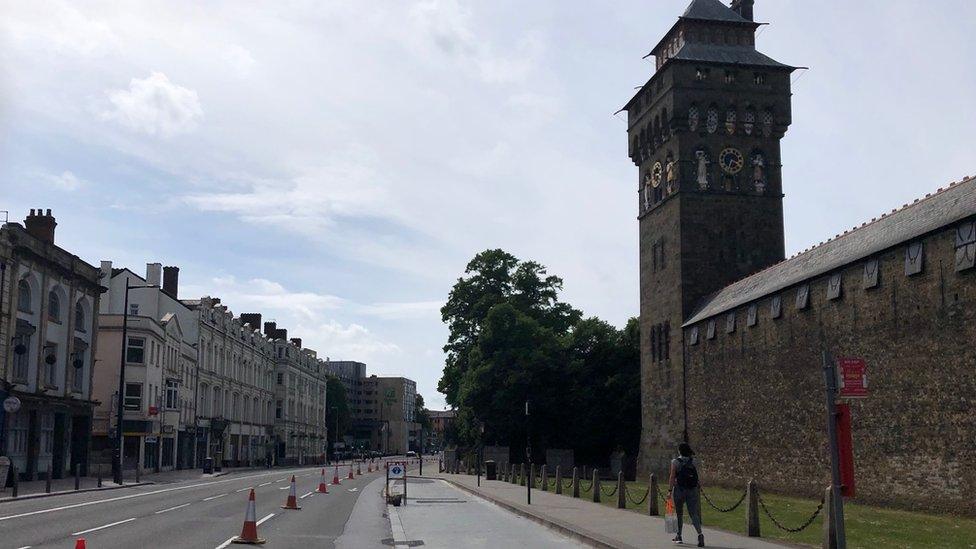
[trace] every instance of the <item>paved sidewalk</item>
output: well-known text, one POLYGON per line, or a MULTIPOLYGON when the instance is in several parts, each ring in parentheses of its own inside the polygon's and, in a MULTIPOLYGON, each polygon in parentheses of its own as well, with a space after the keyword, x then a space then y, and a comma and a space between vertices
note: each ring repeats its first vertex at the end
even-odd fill
MULTIPOLYGON (((584 500, 537 490, 532 491, 532 506, 526 505, 526 488, 501 481, 481 481, 481 488, 477 487, 475 476, 439 473, 435 472, 425 475, 444 479, 461 488, 517 513, 567 533, 573 534, 592 544, 599 546, 628 549, 674 547, 671 534, 666 534, 663 517, 652 517, 629 511, 616 509, 584 500)), ((712 529, 704 528, 706 547, 729 549, 771 549, 789 546, 712 529)), ((685 545, 692 545, 698 540, 689 522, 684 527, 685 545)))

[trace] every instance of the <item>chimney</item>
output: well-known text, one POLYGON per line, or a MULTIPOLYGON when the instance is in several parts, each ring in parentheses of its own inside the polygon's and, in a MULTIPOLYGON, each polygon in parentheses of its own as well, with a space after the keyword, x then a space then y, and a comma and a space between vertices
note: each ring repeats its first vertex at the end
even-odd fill
POLYGON ((178 289, 179 267, 173 266, 163 267, 163 282, 162 289, 174 299, 178 299, 178 289))
POLYGON ((148 285, 160 285, 161 281, 161 277, 162 267, 161 263, 147 263, 146 268, 146 281, 148 285))
MULTIPOLYGON (((99 284, 106 288, 111 288, 111 280, 113 268, 113 264, 112 261, 102 260, 100 263, 100 269, 99 284)), ((101 296, 99 300, 99 314, 108 314, 111 309, 111 291, 108 291, 101 296)))
POLYGON ((754 21, 754 15, 753 11, 754 5, 754 0, 732 0, 730 8, 746 20, 754 21))
POLYGON ((55 228, 57 224, 49 209, 45 212, 39 208, 37 209, 31 209, 29 214, 25 220, 25 225, 27 232, 36 238, 50 244, 54 244, 54 240, 55 228))
POLYGON ((264 322, 263 327, 265 336, 274 339, 276 328, 276 322, 264 322))
POLYGON ((301 348, 302 348, 302 339, 300 338, 291 338, 290 340, 296 347, 301 348))
POLYGON ((251 330, 261 330, 262 321, 262 315, 259 313, 243 313, 240 315, 240 319, 243 324, 249 325, 251 330))
POLYGON ((276 329, 274 332, 274 339, 286 340, 288 339, 287 334, 287 330, 285 329, 276 329))

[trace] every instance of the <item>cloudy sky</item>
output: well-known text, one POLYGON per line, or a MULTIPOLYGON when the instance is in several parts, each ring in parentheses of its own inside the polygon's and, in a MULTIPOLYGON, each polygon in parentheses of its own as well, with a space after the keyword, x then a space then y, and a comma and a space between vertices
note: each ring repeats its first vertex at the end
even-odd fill
MULTIPOLYGON (((444 404, 436 390, 446 333, 437 311, 468 260, 478 251, 495 246, 543 263, 565 279, 565 298, 586 312, 620 325, 637 312, 636 169, 626 157, 625 121, 613 114, 654 69, 642 58, 683 11, 688 0, 581 1, 557 0, 315 2, 26 2, 0 1, 0 207, 21 221, 30 207, 52 208, 58 220, 58 243, 94 264, 106 258, 140 272, 151 260, 181 267, 181 297, 219 296, 237 313, 259 310, 327 357, 366 361, 371 372, 411 376, 433 408, 444 404)), ((783 144, 787 245, 792 253, 976 171, 976 50, 971 39, 976 3, 966 0, 923 2, 903 0, 758 0, 759 49, 781 62, 812 67, 795 75, 793 124, 783 144)))

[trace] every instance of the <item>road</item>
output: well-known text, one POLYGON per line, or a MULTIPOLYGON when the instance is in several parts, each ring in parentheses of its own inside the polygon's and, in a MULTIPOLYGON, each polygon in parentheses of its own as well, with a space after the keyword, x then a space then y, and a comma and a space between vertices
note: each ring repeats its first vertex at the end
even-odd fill
POLYGON ((143 548, 160 547, 224 548, 241 531, 250 488, 255 490, 259 535, 267 540, 265 547, 285 548, 314 547, 334 547, 355 507, 361 509, 364 516, 356 517, 357 530, 372 539, 347 539, 339 545, 347 547, 382 547, 380 540, 389 536, 389 522, 370 505, 357 505, 357 501, 370 481, 376 481, 372 487, 382 485, 384 473, 376 472, 347 480, 348 466, 340 467, 341 485, 332 486, 333 469, 328 470, 329 494, 314 493, 319 484, 321 468, 304 468, 288 470, 250 471, 204 481, 197 480, 4 503, 0 507, 0 548, 73 548, 76 538, 85 537, 88 548, 143 548), (292 474, 296 477, 296 490, 302 510, 283 510, 292 474))

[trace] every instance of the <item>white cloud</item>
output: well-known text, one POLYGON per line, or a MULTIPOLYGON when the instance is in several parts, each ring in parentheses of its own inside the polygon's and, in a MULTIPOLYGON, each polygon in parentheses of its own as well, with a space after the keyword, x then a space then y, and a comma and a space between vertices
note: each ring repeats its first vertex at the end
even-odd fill
POLYGON ((440 320, 440 309, 444 305, 443 301, 423 301, 421 302, 401 302, 379 303, 361 306, 359 310, 364 314, 388 320, 397 319, 429 319, 440 320))
POLYGON ((255 60, 249 50, 237 44, 230 44, 224 48, 220 57, 236 70, 239 75, 244 76, 248 75, 255 64, 255 60))
POLYGON ((60 190, 67 191, 73 191, 78 189, 87 183, 78 177, 70 171, 63 171, 60 175, 48 174, 44 174, 40 177, 44 182, 60 190))
POLYGON ((194 130, 204 115, 196 92, 192 90, 172 83, 164 73, 154 71, 145 79, 131 78, 128 89, 117 89, 107 92, 108 99, 113 107, 101 112, 101 117, 106 120, 113 120, 129 129, 147 134, 168 137, 194 130))

